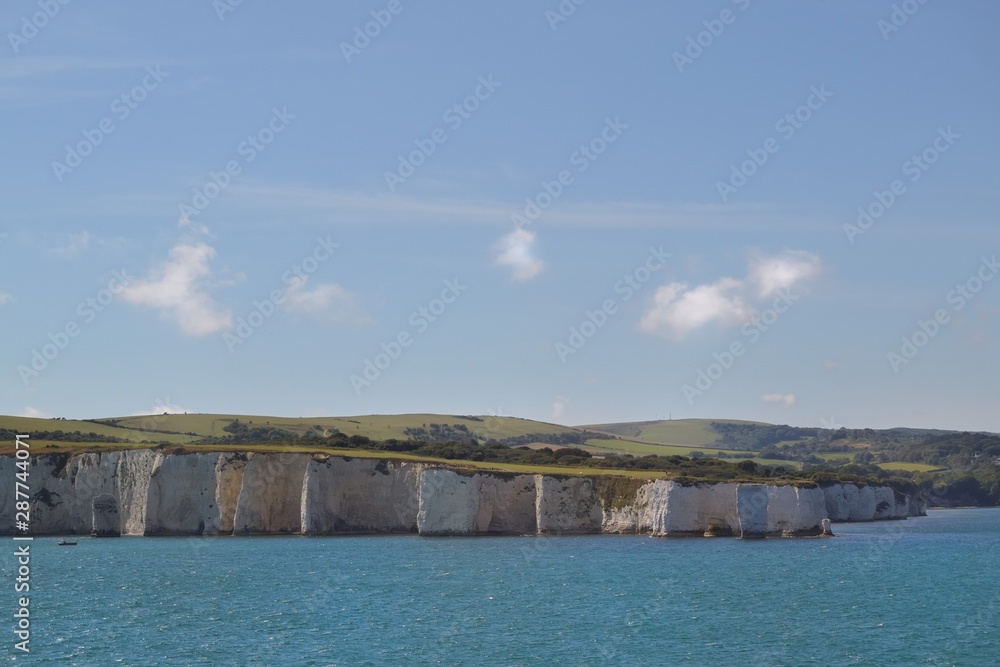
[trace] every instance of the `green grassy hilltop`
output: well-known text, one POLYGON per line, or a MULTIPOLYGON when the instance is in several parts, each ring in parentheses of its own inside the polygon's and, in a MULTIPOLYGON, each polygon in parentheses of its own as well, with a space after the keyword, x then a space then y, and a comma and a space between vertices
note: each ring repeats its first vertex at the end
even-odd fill
POLYGON ((543 472, 555 469, 567 474, 605 474, 609 472, 654 477, 670 471, 692 477, 729 478, 760 475, 786 478, 821 475, 904 479, 923 486, 934 500, 959 504, 1000 504, 1000 435, 902 428, 882 430, 805 428, 737 420, 688 419, 567 426, 507 416, 419 414, 295 418, 263 415, 163 414, 76 420, 0 416, 0 453, 12 453, 15 433, 30 433, 34 453, 72 453, 142 447, 160 447, 193 451, 204 449, 276 450, 331 453, 351 450, 355 455, 456 462, 475 468, 543 472))

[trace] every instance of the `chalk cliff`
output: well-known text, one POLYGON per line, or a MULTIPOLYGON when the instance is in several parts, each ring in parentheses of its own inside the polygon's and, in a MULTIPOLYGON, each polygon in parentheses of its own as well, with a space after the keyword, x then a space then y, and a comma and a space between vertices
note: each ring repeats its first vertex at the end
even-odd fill
POLYGON ((92 535, 99 537, 116 537, 121 535, 121 521, 118 498, 110 494, 102 494, 93 499, 93 506, 92 535))
POLYGON ((731 483, 706 483, 686 484, 657 480, 641 486, 636 493, 634 502, 622 506, 605 508, 602 532, 649 534, 656 536, 735 536, 750 537, 820 535, 822 520, 827 517, 823 489, 731 483))
POLYGON ((146 499, 146 518, 144 535, 195 535, 219 533, 220 516, 216 498, 217 479, 216 468, 220 454, 206 455, 160 456, 155 460, 148 485, 146 499))
POLYGON ((536 502, 537 532, 545 534, 588 533, 601 532, 603 514, 595 492, 595 481, 590 478, 559 478, 548 476, 536 476, 536 502))
POLYGON ((311 460, 308 455, 289 453, 255 453, 250 455, 242 476, 242 484, 236 507, 234 521, 234 534, 292 534, 302 532, 301 516, 302 496, 306 470, 311 460))
POLYGON ((416 532, 422 466, 372 459, 330 457, 310 460, 306 468, 301 499, 300 516, 302 531, 307 534, 355 534, 416 532))
MULTIPOLYGON (((616 533, 661 536, 792 536, 821 534, 823 521, 867 521, 897 519, 925 514, 925 502, 885 486, 835 484, 823 487, 729 483, 684 483, 661 480, 473 472, 424 463, 290 453, 164 453, 155 449, 118 452, 33 456, 30 465, 31 534, 165 535, 418 533, 424 535, 550 534, 616 533)), ((12 493, 0 495, 0 534, 13 534, 15 509, 12 493)), ((13 480, 17 471, 14 457, 0 455, 0 478, 13 480)))

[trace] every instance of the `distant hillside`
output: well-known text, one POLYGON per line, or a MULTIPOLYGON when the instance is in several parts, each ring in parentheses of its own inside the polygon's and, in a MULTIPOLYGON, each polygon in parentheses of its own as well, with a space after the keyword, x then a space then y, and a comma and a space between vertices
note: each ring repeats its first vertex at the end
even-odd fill
POLYGON ((578 428, 596 431, 655 444, 713 448, 728 448, 721 441, 721 434, 713 428, 713 423, 740 424, 755 426, 771 426, 762 422, 716 419, 680 419, 678 420, 668 420, 585 425, 578 428))
POLYGON ((21 433, 46 433, 45 439, 57 441, 98 442, 114 441, 144 443, 192 444, 205 439, 226 439, 233 442, 263 441, 283 437, 327 436, 337 432, 379 440, 411 438, 433 442, 467 438, 511 444, 524 444, 535 441, 556 444, 581 444, 588 438, 597 435, 572 427, 512 417, 421 414, 294 418, 256 415, 229 415, 193 413, 119 417, 90 420, 66 420, 0 416, 0 430, 21 433))
POLYGON ((601 424, 573 427, 513 417, 423 414, 293 418, 255 415, 164 414, 87 420, 0 417, 0 453, 11 453, 15 433, 29 433, 34 446, 50 452, 100 451, 136 447, 178 447, 236 446, 320 451, 332 447, 407 453, 445 459, 538 465, 575 463, 587 466, 610 466, 626 469, 680 469, 693 464, 700 474, 721 463, 710 459, 734 459, 742 462, 717 468, 731 474, 730 465, 758 466, 775 474, 823 474, 884 479, 893 476, 920 486, 934 503, 953 505, 1000 505, 1000 437, 996 434, 901 428, 880 430, 805 428, 746 421, 692 419, 601 424), (683 463, 680 458, 707 460, 683 463), (529 444, 534 450, 519 450, 529 444))

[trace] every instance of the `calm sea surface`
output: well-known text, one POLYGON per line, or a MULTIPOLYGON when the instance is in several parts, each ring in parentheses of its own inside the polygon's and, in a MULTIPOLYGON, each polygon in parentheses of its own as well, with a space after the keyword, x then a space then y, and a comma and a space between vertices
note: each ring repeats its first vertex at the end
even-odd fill
MULTIPOLYGON (((379 537, 313 538, 161 538, 81 539, 77 547, 57 547, 55 539, 37 539, 32 543, 31 655, 15 655, 13 634, 5 630, 4 658, 15 665, 325 665, 926 665, 1000 665, 1000 510, 941 510, 919 519, 875 524, 835 524, 836 539, 654 539, 645 537, 457 538, 379 537)), ((7 629, 15 607, 13 540, 1 537, 8 544, 0 564, 7 629)))

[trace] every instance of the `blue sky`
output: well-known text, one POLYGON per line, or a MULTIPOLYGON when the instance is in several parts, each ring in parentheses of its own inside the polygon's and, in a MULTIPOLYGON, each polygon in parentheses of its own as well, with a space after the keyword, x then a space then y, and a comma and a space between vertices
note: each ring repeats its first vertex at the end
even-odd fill
POLYGON ((1000 48, 994 38, 1000 7, 988 1, 694 2, 508 2, 502 3, 324 2, 60 3, 16 1, 0 9, 0 99, 4 105, 0 293, 4 357, 0 413, 89 418, 171 410, 299 416, 413 412, 511 415, 573 424, 662 418, 725 417, 804 425, 871 427, 911 426, 1000 431, 997 377, 1000 289, 995 262, 1000 48))

